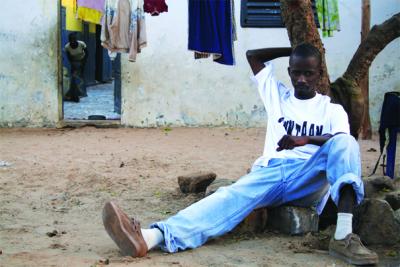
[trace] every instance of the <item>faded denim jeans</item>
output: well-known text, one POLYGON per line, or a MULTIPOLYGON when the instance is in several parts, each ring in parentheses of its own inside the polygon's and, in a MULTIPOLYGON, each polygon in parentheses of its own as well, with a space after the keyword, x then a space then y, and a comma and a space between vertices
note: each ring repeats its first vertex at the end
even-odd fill
POLYGON ((357 203, 361 202, 364 196, 364 190, 361 178, 361 168, 359 148, 358 144, 352 136, 347 134, 340 134, 332 137, 308 160, 300 159, 271 159, 267 167, 255 166, 250 173, 244 176, 230 186, 219 188, 216 192, 184 209, 166 220, 151 224, 150 228, 158 228, 164 233, 165 243, 161 245, 161 249, 172 253, 182 250, 199 247, 210 238, 219 236, 230 231, 244 219, 250 213, 256 208, 263 207, 272 207, 287 204, 302 206, 315 206, 320 202, 320 213, 329 195, 337 205, 339 201, 339 192, 344 185, 351 184, 356 192, 357 203))

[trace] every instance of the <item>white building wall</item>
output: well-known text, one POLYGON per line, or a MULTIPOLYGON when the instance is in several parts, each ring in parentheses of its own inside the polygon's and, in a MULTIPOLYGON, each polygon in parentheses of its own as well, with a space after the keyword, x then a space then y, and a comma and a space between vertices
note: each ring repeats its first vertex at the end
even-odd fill
MULTIPOLYGON (((136 63, 128 62, 125 56, 122 61, 122 125, 144 127, 162 125, 185 126, 215 126, 224 125, 245 127, 252 126, 264 126, 266 122, 265 112, 259 99, 255 88, 250 79, 251 73, 245 58, 246 50, 255 48, 289 46, 286 29, 244 29, 240 27, 240 1, 235 1, 238 39, 235 43, 236 66, 227 66, 212 62, 211 59, 194 60, 193 53, 187 50, 188 29, 187 0, 166 0, 170 11, 157 17, 146 16, 148 45, 139 55, 136 63)), ((58 70, 57 53, 57 35, 58 21, 57 0, 3 0, 0 12, 0 127, 23 126, 36 127, 57 125, 59 118, 59 109, 57 75, 58 70)), ((324 38, 328 68, 332 80, 340 76, 345 70, 360 41, 361 15, 361 0, 339 0, 342 31, 335 33, 333 38, 324 38)), ((371 117, 376 130, 384 92, 392 90, 400 90, 400 38, 386 47, 375 60, 370 70, 371 117)), ((372 24, 381 23, 392 15, 400 11, 400 0, 371 0, 372 24)), ((290 85, 286 72, 288 59, 278 59, 275 63, 277 77, 290 85)))
POLYGON ((2 0, 0 12, 0 127, 9 127, 24 126, 37 127, 46 126, 55 127, 58 120, 58 95, 57 74, 58 70, 57 57, 57 1, 51 0, 2 0))
MULTIPOLYGON (((251 73, 245 58, 246 50, 255 48, 289 46, 286 29, 252 29, 240 27, 240 1, 236 1, 236 15, 238 34, 238 40, 235 44, 235 50, 237 65, 233 67, 216 64, 210 59, 194 60, 193 53, 187 50, 188 27, 187 0, 169 0, 169 13, 164 13, 157 17, 146 17, 148 45, 138 56, 137 62, 133 64, 123 59, 123 111, 122 122, 127 125, 144 127, 162 125, 218 125, 241 126, 264 126, 266 121, 265 113, 256 91, 250 79, 251 73)), ((334 33, 333 38, 323 38, 326 50, 326 57, 332 81, 342 75, 346 68, 360 41, 361 17, 361 0, 340 0, 339 5, 342 31, 334 33)), ((376 128, 384 92, 396 89, 400 91, 400 67, 399 62, 400 40, 396 40, 389 45, 376 59, 370 70, 371 112, 373 124, 376 128)), ((372 25, 382 22, 400 10, 400 0, 372 1, 372 25)), ((275 68, 278 78, 291 85, 286 73, 288 59, 276 60, 275 68)))
MULTIPOLYGON (((333 81, 344 73, 353 55, 357 49, 360 42, 361 22, 361 0, 339 0, 339 10, 342 29, 340 32, 336 32, 333 38, 323 38, 324 45, 327 51, 327 62, 331 80, 333 81)), ((390 91, 400 91, 400 37, 390 43, 385 48, 374 60, 370 68, 369 86, 370 96, 370 112, 372 125, 376 131, 379 126, 380 114, 384 93, 390 91)), ((371 26, 382 23, 389 18, 400 11, 400 0, 386 0, 382 1, 376 0, 371 0, 371 26)))

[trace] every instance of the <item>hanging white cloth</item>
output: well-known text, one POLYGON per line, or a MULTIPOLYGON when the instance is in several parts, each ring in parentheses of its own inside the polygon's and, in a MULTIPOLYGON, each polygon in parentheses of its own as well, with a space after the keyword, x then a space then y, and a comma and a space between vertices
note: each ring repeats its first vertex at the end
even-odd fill
POLYGON ((147 42, 145 23, 145 18, 143 8, 143 0, 105 0, 105 12, 102 23, 101 40, 102 46, 113 52, 124 53, 128 53, 128 59, 131 61, 136 61, 137 53, 140 53, 142 48, 146 46, 147 42))

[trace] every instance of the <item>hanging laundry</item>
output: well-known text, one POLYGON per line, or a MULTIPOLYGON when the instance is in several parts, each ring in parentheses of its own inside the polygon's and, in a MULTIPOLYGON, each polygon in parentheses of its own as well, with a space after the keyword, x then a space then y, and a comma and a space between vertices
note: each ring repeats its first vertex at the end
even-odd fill
POLYGON ((82 20, 76 18, 77 14, 77 4, 76 0, 62 0, 62 6, 66 8, 66 30, 71 31, 81 32, 83 29, 82 20))
POLYGON ((76 11, 76 4, 77 6, 76 0, 62 0, 61 5, 65 7, 71 7, 75 9, 76 11))
POLYGON ((103 15, 104 9, 105 0, 77 0, 77 18, 81 19, 84 21, 96 24, 101 24, 101 20, 103 15))
POLYGON ((104 14, 99 11, 92 9, 86 7, 78 6, 77 13, 77 18, 87 22, 97 24, 101 24, 101 19, 103 15, 104 14))
POLYGON ((144 0, 144 12, 149 13, 153 16, 157 16, 161 13, 164 12, 168 12, 168 7, 165 2, 165 0, 144 0))
POLYGON ((105 12, 102 24, 101 40, 103 47, 107 48, 112 53, 116 52, 119 53, 128 53, 128 59, 135 62, 137 53, 140 53, 141 49, 146 46, 146 37, 145 20, 143 8, 143 0, 106 0, 105 5, 105 12))
POLYGON ((77 5, 80 6, 96 10, 102 12, 100 13, 104 13, 105 0, 77 0, 77 5))
POLYGON ((333 35, 333 31, 340 31, 340 27, 339 14, 338 4, 337 0, 317 0, 317 4, 318 18, 321 25, 322 33, 323 33, 323 37, 332 37, 333 35))
POLYGON ((230 65, 234 65, 234 46, 233 42, 236 40, 236 31, 234 15, 234 4, 233 0, 189 0, 189 40, 188 49, 195 52, 195 58, 205 58, 212 54, 214 61, 223 64, 230 65))
POLYGON ((96 24, 92 23, 89 23, 89 33, 93 33, 96 34, 96 24))

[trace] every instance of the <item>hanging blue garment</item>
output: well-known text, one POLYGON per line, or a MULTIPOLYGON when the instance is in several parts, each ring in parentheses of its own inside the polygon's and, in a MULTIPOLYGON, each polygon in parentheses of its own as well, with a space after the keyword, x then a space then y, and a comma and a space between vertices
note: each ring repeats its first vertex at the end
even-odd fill
POLYGON ((188 49, 194 51, 195 51, 195 58, 201 58, 206 57, 210 54, 213 54, 214 60, 219 63, 229 65, 234 65, 233 41, 236 40, 236 36, 234 24, 233 0, 189 0, 189 36, 188 49))

